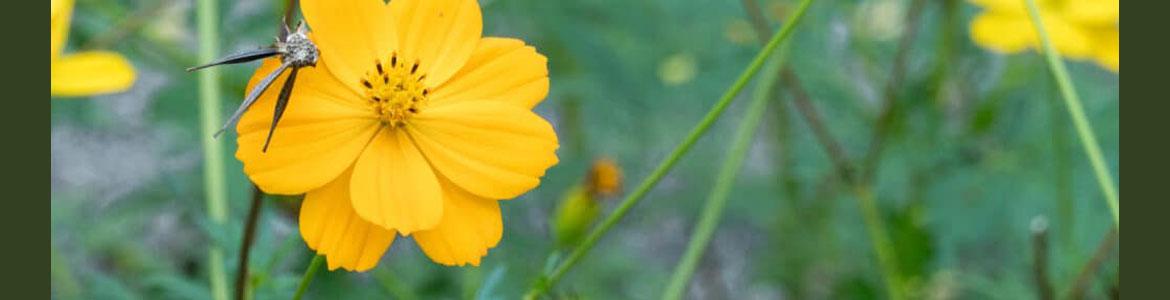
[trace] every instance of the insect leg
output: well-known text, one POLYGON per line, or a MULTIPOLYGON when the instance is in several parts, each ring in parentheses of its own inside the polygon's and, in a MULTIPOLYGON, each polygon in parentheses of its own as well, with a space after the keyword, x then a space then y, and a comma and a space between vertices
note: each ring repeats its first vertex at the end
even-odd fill
POLYGON ((234 54, 206 64, 185 69, 189 72, 198 70, 209 67, 226 64, 234 64, 252 61, 269 57, 280 53, 276 48, 262 48, 260 49, 234 54))
POLYGON ((286 63, 280 65, 278 68, 261 80, 249 93, 245 99, 231 117, 214 136, 217 137, 223 133, 228 127, 237 122, 242 115, 274 81, 285 70, 290 66, 286 63))
POLYGON ((262 150, 262 152, 266 152, 273 136, 278 123, 281 119, 290 99, 292 90, 294 86, 297 74, 300 68, 293 68, 290 72, 290 74, 284 83, 276 102, 275 106, 274 113, 269 132, 262 150))

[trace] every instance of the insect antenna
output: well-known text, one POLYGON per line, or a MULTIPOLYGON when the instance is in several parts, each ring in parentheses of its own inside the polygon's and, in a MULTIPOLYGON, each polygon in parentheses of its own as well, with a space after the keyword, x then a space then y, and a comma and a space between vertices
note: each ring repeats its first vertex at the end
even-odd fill
POLYGON ((287 18, 283 17, 282 16, 281 24, 278 28, 277 40, 282 41, 286 40, 286 39, 291 32, 287 22, 287 18))

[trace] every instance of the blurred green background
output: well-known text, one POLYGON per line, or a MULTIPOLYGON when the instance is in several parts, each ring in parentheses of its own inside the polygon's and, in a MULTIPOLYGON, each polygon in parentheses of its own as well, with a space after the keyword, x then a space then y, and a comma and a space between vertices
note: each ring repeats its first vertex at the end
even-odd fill
MULTIPOLYGON (((907 23, 911 0, 816 1, 789 43, 789 61, 828 128, 854 162, 866 154, 901 37, 916 28, 897 95, 890 134, 875 173, 875 195, 915 299, 1016 299, 1037 297, 1029 225, 1035 216, 1046 216, 1050 225, 1050 278, 1059 293, 1068 290, 1113 224, 1043 58, 1035 52, 1002 56, 975 46, 968 36, 968 22, 979 9, 961 0, 925 1, 919 25, 907 23)), ((622 166, 627 191, 644 178, 686 134, 755 55, 760 44, 740 1, 675 0, 639 1, 597 0, 582 1, 482 0, 485 35, 519 37, 548 56, 552 91, 536 111, 554 124, 561 141, 560 164, 549 170, 540 187, 515 201, 503 202, 505 235, 479 268, 444 267, 430 262, 410 239, 398 239, 375 270, 365 273, 321 272, 307 294, 316 299, 418 298, 513 299, 520 296, 541 272, 555 243, 548 221, 566 192, 583 179, 594 158, 609 155, 622 166)), ((230 222, 215 227, 206 217, 198 125, 197 76, 182 70, 198 63, 193 1, 77 0, 67 51, 108 48, 127 56, 139 73, 133 88, 125 93, 80 99, 52 99, 51 168, 52 294, 59 299, 209 299, 206 247, 214 242, 224 247, 230 289, 251 187, 234 157, 235 137, 227 134, 230 222)), ((697 299, 864 299, 885 297, 880 271, 852 193, 836 176, 827 156, 783 88, 768 110, 731 195, 727 211, 688 290, 697 299)), ((750 86, 695 148, 553 291, 553 297, 575 299, 657 299, 682 253, 752 90, 750 86)), ((311 256, 296 230, 298 197, 267 197, 250 262, 255 299, 288 299, 311 256)), ((1119 76, 1088 62, 1067 61, 1115 179, 1119 183, 1119 76)), ((223 55, 270 44, 284 1, 244 0, 220 2, 223 55)), ((240 100, 255 64, 221 67, 225 118, 240 100)), ((1089 298, 1104 298, 1119 281, 1119 241, 1087 288, 1089 298)), ((758 0, 759 12, 774 30, 797 3, 789 0, 758 0)), ((619 201, 602 202, 603 215, 619 201)))

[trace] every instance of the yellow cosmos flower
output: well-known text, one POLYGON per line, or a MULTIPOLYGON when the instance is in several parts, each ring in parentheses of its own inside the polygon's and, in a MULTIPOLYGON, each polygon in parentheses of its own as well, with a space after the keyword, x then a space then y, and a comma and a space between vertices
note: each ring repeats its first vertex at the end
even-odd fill
POLYGON ((88 51, 63 56, 62 52, 66 43, 73 9, 73 0, 51 0, 51 96, 83 96, 124 91, 131 86, 136 76, 132 67, 126 59, 116 53, 104 51, 88 51))
MULTIPOLYGON (((537 186, 546 169, 557 163, 558 140, 550 123, 531 111, 548 93, 547 59, 518 39, 482 37, 481 11, 475 0, 449 0, 439 1, 395 0, 386 5, 382 0, 316 1, 301 1, 303 13, 322 56, 315 67, 301 69, 287 107, 267 153, 260 152, 270 125, 277 93, 267 92, 239 121, 237 158, 244 163, 244 172, 265 192, 275 194, 306 194, 300 211, 300 231, 308 246, 326 257, 329 268, 362 271, 373 268, 397 235, 410 235, 433 261, 447 265, 476 265, 502 237, 502 222, 498 200, 514 198, 537 186)), ((278 59, 267 59, 255 73, 248 89, 279 65, 278 59)), ((279 78, 273 85, 280 86, 286 78, 279 78)))
MULTIPOLYGON (((1119 0, 1037 0, 1040 13, 1054 47, 1064 56, 1074 59, 1093 59, 1099 64, 1115 72, 1119 72, 1119 0)), ((970 0, 984 9, 971 23, 971 38, 979 45, 998 52, 1013 53, 1039 48, 1039 41, 1023 0, 970 0)))

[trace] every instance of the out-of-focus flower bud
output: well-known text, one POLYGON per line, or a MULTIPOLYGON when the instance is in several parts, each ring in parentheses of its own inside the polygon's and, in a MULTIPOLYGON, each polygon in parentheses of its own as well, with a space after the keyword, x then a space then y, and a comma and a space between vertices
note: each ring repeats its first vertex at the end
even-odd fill
POLYGON ((622 171, 616 162, 612 159, 603 157, 595 161, 591 169, 588 179, 589 192, 595 196, 604 197, 610 197, 615 195, 621 191, 622 187, 622 171))
POLYGON ((553 230, 559 247, 567 248, 577 243, 597 217, 600 211, 600 207, 591 194, 581 185, 577 185, 569 190, 562 199, 553 220, 553 230))
POLYGON ((576 244, 583 236, 596 220, 600 212, 600 201, 620 193, 622 186, 622 180, 621 169, 614 160, 607 158, 601 158, 596 160, 583 181, 569 189, 561 200, 552 221, 552 226, 557 242, 558 247, 567 248, 576 244))

